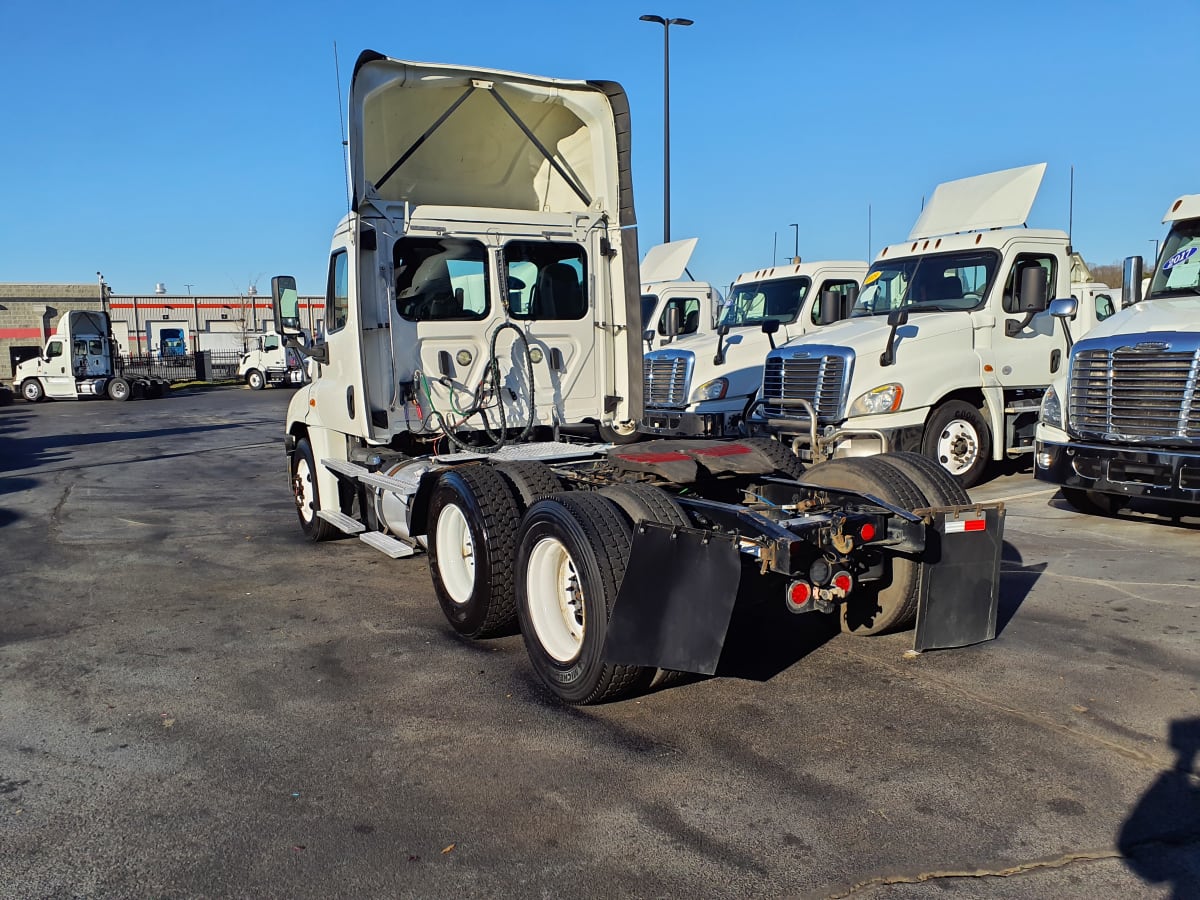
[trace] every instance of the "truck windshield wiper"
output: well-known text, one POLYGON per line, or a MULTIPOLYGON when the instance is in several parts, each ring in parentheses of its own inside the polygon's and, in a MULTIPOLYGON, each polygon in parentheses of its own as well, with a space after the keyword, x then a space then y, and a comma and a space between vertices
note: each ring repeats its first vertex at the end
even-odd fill
POLYGON ((1149 295, 1148 299, 1167 297, 1180 294, 1187 295, 1200 295, 1200 286, 1183 287, 1171 288, 1154 292, 1149 295))

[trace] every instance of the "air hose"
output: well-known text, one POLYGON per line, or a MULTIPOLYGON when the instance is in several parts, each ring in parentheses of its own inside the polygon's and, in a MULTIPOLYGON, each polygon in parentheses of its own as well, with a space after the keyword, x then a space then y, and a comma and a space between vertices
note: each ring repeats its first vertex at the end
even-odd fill
MULTIPOLYGON (((526 334, 515 324, 506 321, 497 326, 491 335, 488 360, 484 374, 475 390, 472 405, 459 411, 456 402, 452 399, 452 406, 461 417, 456 425, 463 425, 471 416, 479 415, 483 422, 483 430, 491 443, 472 445, 459 438, 447 424, 444 415, 435 409, 430 414, 429 419, 436 417, 436 423, 448 440, 463 451, 479 453, 495 453, 508 443, 508 430, 499 360, 497 352, 497 343, 501 330, 510 329, 517 334, 525 362, 529 394, 528 403, 528 416, 521 432, 515 439, 517 443, 526 441, 533 428, 536 416, 534 397, 534 369, 526 334), (497 400, 499 423, 498 432, 493 430, 487 414, 489 393, 497 400)), ((426 380, 426 392, 432 408, 433 400, 426 380)))

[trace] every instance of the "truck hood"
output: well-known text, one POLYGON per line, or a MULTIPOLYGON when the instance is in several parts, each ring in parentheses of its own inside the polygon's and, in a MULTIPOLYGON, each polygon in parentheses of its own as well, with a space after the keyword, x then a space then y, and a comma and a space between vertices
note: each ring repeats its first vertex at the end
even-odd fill
POLYGON ((402 61, 365 50, 356 62, 349 101, 349 147, 354 210, 367 201, 449 206, 484 207, 549 212, 602 212, 626 226, 634 224, 629 156, 629 111, 624 91, 617 83, 550 79, 494 70, 402 61))
POLYGON ((682 277, 698 242, 697 237, 663 243, 652 247, 646 254, 640 265, 640 274, 642 285, 650 285, 655 283, 677 281, 682 277))
POLYGON ((690 352, 694 354, 694 366, 692 370, 691 387, 695 388, 715 378, 725 378, 729 381, 728 397, 747 396, 756 391, 762 379, 762 368, 770 347, 768 337, 758 328, 732 329, 725 340, 725 362, 721 365, 713 364, 719 342, 716 332, 688 335, 646 355, 650 358, 663 351, 690 352))
POLYGON ((1191 296, 1166 299, 1145 300, 1119 311, 1089 331, 1081 341, 1127 333, 1133 335, 1148 332, 1200 332, 1200 297, 1191 296))
MULTIPOLYGON (((810 333, 785 345, 784 349, 802 347, 806 342, 843 347, 853 350, 858 357, 881 353, 885 349, 890 331, 886 315, 843 320, 810 333)), ((970 323, 969 314, 962 312, 932 312, 911 315, 907 324, 898 328, 895 346, 898 361, 915 350, 919 344, 968 327, 970 323)))

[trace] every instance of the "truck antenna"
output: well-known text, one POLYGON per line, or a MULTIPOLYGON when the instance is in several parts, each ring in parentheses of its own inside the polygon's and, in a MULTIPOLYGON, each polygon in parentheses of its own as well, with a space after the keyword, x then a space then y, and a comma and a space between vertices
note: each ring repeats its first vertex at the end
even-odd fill
POLYGON ((338 57, 336 39, 333 43, 333 50, 335 62, 335 78, 337 86, 338 100, 338 115, 346 186, 347 206, 347 212, 351 212, 351 178, 349 169, 348 146, 346 135, 346 128, 342 112, 344 108, 340 76, 340 67, 338 57))
POLYGON ((1073 251, 1073 195, 1074 173, 1074 166, 1070 166, 1069 193, 1069 212, 1068 239, 1067 252, 1069 256, 1073 251))
POLYGON ((872 206, 869 202, 868 207, 868 253, 866 258, 869 262, 872 258, 872 206))

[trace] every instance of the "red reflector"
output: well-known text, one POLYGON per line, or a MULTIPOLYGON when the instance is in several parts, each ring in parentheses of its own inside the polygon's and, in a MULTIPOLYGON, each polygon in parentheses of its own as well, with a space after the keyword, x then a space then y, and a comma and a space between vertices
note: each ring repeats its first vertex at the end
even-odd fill
POLYGON ((836 575, 833 580, 833 585, 838 589, 844 592, 848 592, 852 586, 852 579, 847 573, 841 572, 836 575))
POLYGON ((873 524, 869 523, 865 523, 860 529, 859 535, 862 540, 866 541, 870 541, 874 539, 876 535, 876 530, 873 524))
POLYGON ((797 581, 792 584, 789 591, 789 599, 792 604, 796 606, 800 606, 807 602, 811 595, 811 591, 810 586, 806 583, 797 581))
POLYGON ((986 529, 986 519, 975 519, 973 520, 969 520, 965 522, 965 531, 982 531, 986 529))
POLYGON ((980 518, 981 519, 959 520, 946 520, 944 529, 946 534, 969 532, 978 532, 986 530, 986 519, 980 518))

